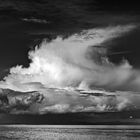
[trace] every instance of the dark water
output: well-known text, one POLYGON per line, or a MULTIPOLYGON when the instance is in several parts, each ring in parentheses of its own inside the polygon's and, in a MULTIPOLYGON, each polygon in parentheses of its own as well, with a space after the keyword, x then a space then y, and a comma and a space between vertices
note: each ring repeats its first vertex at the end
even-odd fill
POLYGON ((1 126, 0 127, 0 140, 139 140, 140 138, 140 126, 133 126, 125 125, 127 126, 121 125, 117 126, 113 125, 109 126, 105 125, 101 125, 95 126, 97 125, 91 126, 75 126, 67 125, 69 126, 47 125, 41 125, 37 126, 33 125, 3 125, 1 126))

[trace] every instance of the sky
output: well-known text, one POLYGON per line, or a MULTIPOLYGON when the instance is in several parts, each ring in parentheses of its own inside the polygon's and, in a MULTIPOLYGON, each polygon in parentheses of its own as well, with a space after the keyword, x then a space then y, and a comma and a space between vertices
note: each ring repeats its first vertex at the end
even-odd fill
MULTIPOLYGON (((90 112, 94 113, 117 112, 129 111, 131 115, 137 116, 136 113, 131 113, 132 112, 140 109, 139 101, 140 101, 139 93, 140 89, 140 62, 139 48, 140 40, 140 13, 138 3, 133 1, 128 2, 119 0, 114 2, 110 0, 106 2, 99 0, 71 0, 67 1, 63 0, 32 0, 28 1, 26 0, 14 1, 10 0, 0 1, 0 43, 1 47, 0 56, 0 111, 5 114, 36 114, 43 115, 51 113, 56 113, 61 114, 66 113, 77 113, 81 112, 85 114, 90 112)), ((120 113, 120 117, 125 116, 120 113)), ((88 118, 88 123, 92 120, 88 118)), ((126 118, 129 118, 129 114, 126 118)))

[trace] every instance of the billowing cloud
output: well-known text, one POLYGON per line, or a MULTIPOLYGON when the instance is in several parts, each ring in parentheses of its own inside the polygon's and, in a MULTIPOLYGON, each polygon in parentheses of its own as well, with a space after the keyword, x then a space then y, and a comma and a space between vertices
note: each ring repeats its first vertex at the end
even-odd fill
MULTIPOLYGON (((131 103, 130 98, 123 93, 122 95, 115 92, 108 95, 109 92, 102 92, 106 95, 98 96, 102 94, 98 91, 96 97, 94 87, 99 87, 116 90, 116 89, 131 90, 140 90, 139 81, 140 81, 139 70, 136 70, 125 60, 119 65, 114 64, 108 60, 107 56, 108 48, 108 44, 114 43, 116 38, 120 37, 126 34, 137 27, 134 25, 124 25, 120 26, 101 28, 97 28, 89 30, 85 30, 80 33, 73 34, 67 38, 60 37, 60 36, 48 43, 45 39, 39 46, 29 52, 29 58, 31 62, 28 68, 24 68, 23 66, 19 65, 10 69, 10 74, 6 77, 0 83, 0 88, 8 88, 13 90, 22 92, 37 91, 46 98, 40 103, 30 103, 27 110, 33 112, 45 113, 48 112, 66 112, 95 111, 118 110, 124 109, 127 105, 131 103), (90 95, 90 93, 94 93, 94 95, 90 95), (85 94, 82 92, 86 91, 85 94)), ((22 99, 22 104, 26 103, 22 99)))
POLYGON ((16 88, 20 90, 27 83, 39 82, 46 87, 58 87, 77 86, 81 83, 87 83, 90 87, 90 85, 99 86, 116 86, 121 85, 130 78, 133 73, 132 67, 127 63, 129 62, 124 62, 119 65, 115 65, 108 61, 106 57, 107 50, 107 46, 103 48, 99 46, 104 44, 112 39, 116 38, 133 29, 135 26, 131 25, 123 26, 109 27, 100 29, 85 30, 78 34, 75 34, 65 39, 58 37, 51 42, 43 41, 41 45, 34 50, 29 52, 29 59, 31 59, 30 67, 24 69, 23 66, 17 66, 10 69, 10 74, 4 78, 5 83, 1 82, 1 84, 6 84, 13 89, 16 88))
POLYGON ((18 92, 6 89, 2 89, 0 93, 0 112, 3 112, 15 114, 27 113, 36 114, 43 114, 51 112, 52 113, 57 113, 76 112, 92 112, 113 111, 118 111, 124 109, 129 109, 129 108, 132 104, 128 98, 127 99, 125 95, 121 95, 120 97, 120 93, 107 92, 94 90, 90 91, 81 90, 69 89, 47 88, 39 92, 35 91, 29 92, 18 92))

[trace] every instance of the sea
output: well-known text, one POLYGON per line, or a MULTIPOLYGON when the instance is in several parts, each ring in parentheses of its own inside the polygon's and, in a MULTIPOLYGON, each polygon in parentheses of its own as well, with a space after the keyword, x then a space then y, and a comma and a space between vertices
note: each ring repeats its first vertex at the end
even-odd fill
POLYGON ((140 140, 140 126, 138 125, 1 125, 0 128, 0 140, 140 140))

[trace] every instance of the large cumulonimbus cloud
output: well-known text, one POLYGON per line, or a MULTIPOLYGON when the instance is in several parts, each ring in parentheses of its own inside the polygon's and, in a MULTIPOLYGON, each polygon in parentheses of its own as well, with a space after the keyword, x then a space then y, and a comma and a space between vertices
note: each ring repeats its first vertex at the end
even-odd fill
POLYGON ((107 96, 95 96, 89 96, 89 92, 94 90, 94 87, 100 87, 104 88, 113 89, 133 90, 140 91, 140 74, 139 70, 135 70, 126 60, 118 65, 112 63, 108 61, 107 54, 108 48, 107 44, 115 43, 115 39, 122 36, 135 29, 137 27, 134 25, 124 25, 120 26, 101 28, 97 28, 89 30, 85 30, 80 33, 73 34, 67 38, 60 37, 60 36, 48 43, 45 39, 39 46, 29 52, 29 58, 31 62, 28 68, 24 68, 23 66, 17 66, 10 69, 10 74, 6 77, 0 83, 0 88, 8 88, 17 91, 27 92, 28 91, 40 91, 48 98, 47 103, 44 100, 41 105, 35 105, 34 107, 40 112, 45 112, 50 111, 61 112, 72 111, 70 112, 79 111, 103 111, 108 108, 114 108, 119 110, 125 107, 130 101, 124 93, 122 98, 120 94, 119 96, 112 94, 115 96, 115 103, 110 100, 114 100, 114 99, 107 96), (88 96, 81 97, 81 92, 75 90, 80 89, 87 91, 86 94, 88 96), (57 90, 48 91, 49 88, 57 88, 57 90), (71 96, 69 96, 70 90, 71 92, 71 96), (65 91, 60 91, 63 89, 65 91))
MULTIPOLYGON (((35 48, 35 50, 29 52, 29 59, 31 59, 30 67, 24 69, 23 66, 17 66, 10 69, 10 74, 4 78, 4 82, 1 82, 1 85, 4 84, 15 90, 26 90, 22 87, 26 87, 29 83, 37 82, 40 83, 46 87, 65 87, 72 86, 70 87, 79 86, 82 82, 89 86, 93 85, 94 86, 101 86, 116 87, 124 85, 132 77, 137 73, 127 61, 123 62, 119 65, 116 65, 108 61, 106 55, 108 47, 104 44, 108 41, 110 41, 113 39, 121 36, 135 28, 135 25, 128 25, 126 26, 120 26, 86 30, 78 34, 75 34, 65 39, 58 37, 50 42, 43 41, 40 46, 35 48), (100 47, 103 43, 105 47, 100 47)), ((132 81, 135 82, 139 81, 139 76, 132 81)))

